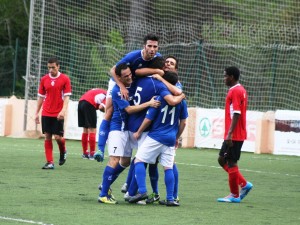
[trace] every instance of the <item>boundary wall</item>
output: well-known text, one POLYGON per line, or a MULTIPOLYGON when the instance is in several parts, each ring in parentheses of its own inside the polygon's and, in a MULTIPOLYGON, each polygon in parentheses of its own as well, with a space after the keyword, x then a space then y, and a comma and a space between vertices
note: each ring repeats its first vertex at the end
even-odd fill
MULTIPOLYGON (((291 155, 295 155, 300 156, 300 111, 281 110, 264 112, 252 111, 247 111, 247 129, 248 137, 243 146, 242 151, 251 152, 259 154, 264 153, 270 154, 291 155)), ((181 147, 186 148, 205 148, 220 149, 223 141, 224 113, 224 109, 189 108, 189 116, 186 128, 182 135, 181 147)), ((34 122, 35 108, 28 109, 28 114, 31 118, 27 120, 27 127, 35 127, 35 130, 23 130, 24 118, 25 100, 14 97, 7 99, 0 98, 0 136, 16 137, 21 138, 39 138, 43 137, 41 130, 41 125, 36 125, 34 122)), ((67 117, 65 121, 65 139, 81 140, 82 128, 78 128, 77 115, 77 101, 70 101, 68 109, 67 117)), ((103 112, 97 111, 98 121, 97 127, 99 127, 103 117, 103 112)), ((36 105, 33 99, 30 105, 36 105)))

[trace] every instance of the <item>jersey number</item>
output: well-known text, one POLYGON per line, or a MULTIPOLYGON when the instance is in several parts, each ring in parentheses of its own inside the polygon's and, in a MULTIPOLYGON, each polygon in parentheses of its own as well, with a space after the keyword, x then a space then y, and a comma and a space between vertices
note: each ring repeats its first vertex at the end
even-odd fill
POLYGON ((134 105, 140 105, 141 99, 140 93, 138 93, 142 91, 142 87, 138 87, 137 86, 136 91, 134 95, 134 97, 135 97, 133 101, 134 103, 134 105))
POLYGON ((167 115, 168 114, 169 114, 170 115, 171 113, 171 118, 170 125, 173 125, 174 123, 175 111, 175 107, 171 107, 170 105, 171 109, 169 112, 169 113, 168 112, 169 108, 169 107, 167 104, 165 107, 161 109, 161 112, 165 114, 163 114, 162 122, 160 123, 165 123, 167 115))

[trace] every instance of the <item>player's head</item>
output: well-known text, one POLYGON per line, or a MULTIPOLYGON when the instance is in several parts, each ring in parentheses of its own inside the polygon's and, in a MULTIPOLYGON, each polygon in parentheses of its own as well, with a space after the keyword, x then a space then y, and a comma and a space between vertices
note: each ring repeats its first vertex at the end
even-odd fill
POLYGON ((225 68, 224 73, 224 81, 227 86, 231 86, 235 85, 238 81, 240 76, 240 72, 238 68, 233 66, 225 68))
POLYGON ((178 69, 178 60, 175 56, 171 55, 168 55, 165 59, 165 65, 164 70, 167 71, 171 70, 172 71, 177 71, 178 69))
POLYGON ((178 81, 178 76, 177 72, 173 71, 166 71, 163 77, 163 78, 171 84, 173 85, 177 85, 176 84, 178 81))
POLYGON ((57 58, 53 57, 51 58, 49 58, 47 64, 48 70, 52 77, 53 75, 54 77, 57 76, 59 69, 59 62, 57 58))
POLYGON ((118 76, 120 80, 126 87, 130 85, 132 82, 132 75, 131 71, 129 67, 126 63, 122 63, 118 65, 117 65, 115 69, 115 72, 117 76, 118 76))
POLYGON ((148 34, 144 37, 144 43, 143 56, 145 60, 149 60, 153 58, 156 54, 158 50, 158 46, 159 38, 158 36, 152 33, 148 34))
POLYGON ((155 57, 151 60, 151 61, 148 67, 150 68, 157 69, 163 69, 165 65, 165 59, 163 57, 159 56, 155 57))

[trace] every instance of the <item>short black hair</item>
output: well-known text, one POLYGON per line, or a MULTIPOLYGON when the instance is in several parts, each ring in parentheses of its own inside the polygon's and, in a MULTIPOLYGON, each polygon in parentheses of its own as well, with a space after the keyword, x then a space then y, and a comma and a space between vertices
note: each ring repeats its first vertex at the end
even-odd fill
POLYGON ((173 58, 176 62, 175 68, 177 71, 178 67, 178 59, 173 55, 169 55, 165 57, 165 61, 167 58, 173 58))
POLYGON ((56 57, 52 57, 48 59, 48 63, 56 63, 56 65, 59 65, 60 64, 58 59, 56 57))
POLYGON ((143 42, 144 40, 144 44, 146 44, 148 40, 155 41, 159 42, 159 38, 156 34, 152 33, 150 33, 145 36, 143 42))
POLYGON ((121 77, 121 71, 127 69, 129 67, 126 63, 122 63, 118 65, 117 65, 115 69, 115 71, 116 75, 121 77))
POLYGON ((160 56, 157 56, 152 59, 151 60, 148 67, 150 68, 157 69, 163 69, 165 65, 165 60, 164 58, 160 56))
POLYGON ((178 74, 174 71, 166 71, 164 75, 163 74, 163 78, 171 84, 174 85, 178 82, 178 74))
POLYGON ((238 81, 240 76, 240 71, 237 67, 233 66, 225 68, 225 70, 224 70, 226 74, 226 75, 233 76, 236 81, 238 81))

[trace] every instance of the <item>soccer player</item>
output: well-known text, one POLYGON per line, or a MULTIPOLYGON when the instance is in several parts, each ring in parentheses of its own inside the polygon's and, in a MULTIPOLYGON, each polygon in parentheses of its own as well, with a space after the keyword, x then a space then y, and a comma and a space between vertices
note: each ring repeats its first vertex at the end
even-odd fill
POLYGON ((113 110, 111 96, 111 91, 115 84, 119 85, 121 94, 125 99, 128 99, 128 91, 126 87, 119 80, 116 75, 115 70, 116 66, 122 63, 126 63, 130 68, 132 76, 134 82, 137 76, 143 76, 155 73, 153 70, 151 73, 144 73, 139 71, 139 69, 147 67, 153 58, 161 55, 158 52, 159 37, 157 35, 150 33, 145 36, 143 42, 144 40, 144 46, 142 50, 135 50, 130 52, 121 59, 116 65, 111 68, 110 72, 112 77, 109 82, 106 104, 106 111, 103 119, 99 128, 98 144, 98 148, 102 153, 104 159, 104 154, 105 146, 110 128, 110 121, 112 116, 113 110))
POLYGON ((220 165, 228 174, 228 179, 229 183, 230 193, 227 197, 217 199, 218 202, 240 203, 240 202, 249 192, 253 186, 250 182, 247 182, 239 170, 237 162, 240 158, 241 153, 241 149, 244 141, 247 137, 246 124, 247 96, 247 93, 245 89, 239 82, 240 72, 238 68, 233 66, 224 69, 224 82, 229 88, 226 98, 225 103, 225 124, 224 141, 221 148, 219 155, 218 161, 220 165), (241 188, 241 192, 239 192, 239 185, 241 188))
POLYGON ((71 83, 69 77, 65 74, 58 71, 60 67, 59 62, 56 58, 49 58, 47 65, 49 73, 44 75, 41 79, 39 86, 38 95, 37 106, 35 118, 35 121, 38 125, 40 122, 39 117, 39 113, 42 106, 42 131, 45 136, 44 144, 46 163, 41 169, 54 169, 53 149, 52 138, 53 134, 58 145, 60 154, 59 165, 63 165, 66 161, 67 153, 65 143, 65 139, 63 138, 64 132, 64 121, 65 115, 67 111, 69 99, 71 94, 71 83))
MULTIPOLYGON (((173 165, 175 153, 175 145, 176 141, 180 136, 185 128, 186 120, 188 116, 187 105, 185 100, 175 106, 171 106, 163 99, 159 96, 158 98, 161 102, 160 107, 156 109, 152 108, 149 109, 143 122, 139 129, 134 135, 135 138, 139 138, 142 132, 152 123, 151 128, 146 138, 137 152, 135 162, 135 175, 138 186, 138 193, 129 199, 130 204, 148 198, 145 178, 146 174, 144 163, 154 164, 159 156, 159 162, 164 167, 165 175, 165 181, 167 194, 166 199, 166 206, 179 206, 179 203, 175 202, 173 194, 174 188, 174 180, 173 165)), ((173 81, 171 82, 174 86, 178 81, 178 77, 176 73, 170 71, 163 76, 172 76, 173 81)))
MULTIPOLYGON (((113 107, 114 109, 111 121, 110 131, 108 139, 108 146, 109 160, 105 169, 103 173, 102 185, 98 200, 100 203, 115 204, 118 202, 108 193, 111 185, 125 168, 129 166, 132 153, 131 143, 130 142, 128 128, 128 114, 136 113, 149 107, 149 106, 156 107, 160 106, 160 102, 153 98, 149 101, 142 104, 138 105, 131 106, 127 100, 122 97, 121 91, 119 86, 116 84, 112 90, 112 95, 113 107)), ((117 66, 115 72, 118 77, 119 81, 127 88, 131 91, 132 85, 132 74, 130 69, 126 64, 122 63, 117 66)), ((97 151, 94 155, 94 157, 97 161, 101 161, 101 152, 97 151)))
MULTIPOLYGON (((145 102, 150 100, 153 96, 160 95, 168 104, 173 106, 180 103, 185 97, 185 95, 181 94, 177 96, 173 96, 166 86, 161 82, 155 79, 151 76, 139 78, 136 82, 136 90, 133 97, 133 103, 136 105, 141 104, 145 102)), ((131 137, 138 129, 142 123, 148 110, 144 110, 137 113, 129 115, 129 119, 128 121, 129 125, 129 129, 131 137)), ((132 161, 125 185, 129 184, 127 185, 125 193, 128 188, 128 193, 124 196, 125 200, 129 198, 129 196, 135 195, 137 190, 135 179, 132 176, 134 168, 134 164, 132 161)), ((159 200, 158 186, 157 182, 158 178, 158 174, 157 167, 154 166, 152 171, 152 167, 153 166, 149 165, 149 172, 150 180, 152 185, 153 193, 153 199, 154 197, 159 200)), ((163 68, 165 61, 163 57, 157 57, 152 60, 151 66, 150 64, 148 69, 153 68, 163 68)), ((147 135, 147 128, 138 140, 134 146, 138 148, 141 144, 147 135)), ((136 142, 136 139, 131 138, 133 142, 136 142)), ((122 191, 123 193, 123 186, 122 191)))
POLYGON ((93 156, 95 152, 96 140, 97 113, 96 112, 98 109, 103 112, 105 111, 106 94, 106 90, 98 88, 93 89, 89 90, 83 94, 79 100, 78 107, 78 126, 83 127, 83 131, 81 139, 82 149, 83 154, 82 155, 82 159, 87 159, 94 160, 93 156), (87 149, 89 145, 89 150, 87 149))

